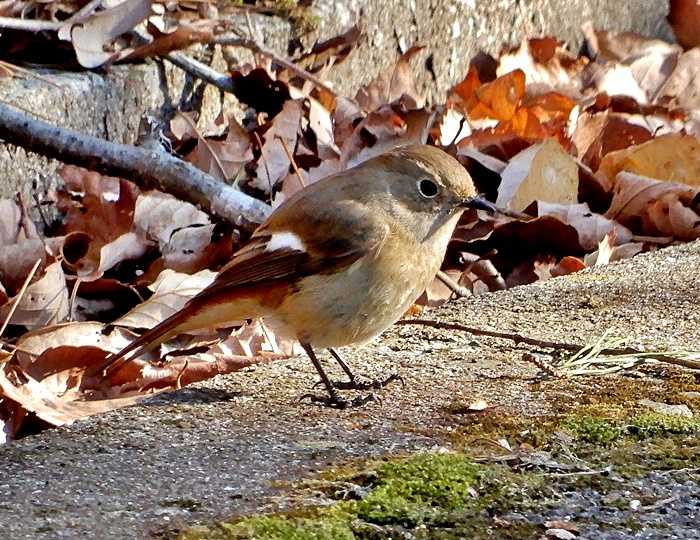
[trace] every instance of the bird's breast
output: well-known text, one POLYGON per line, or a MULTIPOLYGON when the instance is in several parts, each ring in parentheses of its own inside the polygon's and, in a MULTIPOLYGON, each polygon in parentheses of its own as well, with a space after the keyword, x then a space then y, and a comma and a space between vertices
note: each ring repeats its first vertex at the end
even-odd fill
POLYGON ((437 258, 434 252, 417 243, 408 243, 395 239, 391 239, 377 250, 364 256, 346 268, 333 274, 308 276, 299 281, 295 290, 276 311, 274 318, 284 326, 299 339, 321 348, 365 343, 383 331, 401 317, 431 281, 440 265, 444 251, 437 258))

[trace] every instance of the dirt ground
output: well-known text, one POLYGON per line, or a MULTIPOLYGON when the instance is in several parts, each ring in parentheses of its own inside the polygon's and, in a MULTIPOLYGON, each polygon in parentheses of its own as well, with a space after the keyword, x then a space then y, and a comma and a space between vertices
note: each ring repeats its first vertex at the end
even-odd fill
MULTIPOLYGON (((257 366, 154 399, 147 403, 26 438, 0 448, 0 521, 5 538, 140 538, 238 514, 284 508, 285 485, 323 469, 355 459, 452 445, 450 433, 459 427, 450 406, 483 398, 489 406, 534 420, 567 405, 573 406, 611 383, 610 377, 540 380, 537 367, 522 360, 522 354, 534 348, 502 340, 411 325, 393 327, 381 340, 359 351, 348 351, 347 357, 357 371, 367 375, 398 371, 405 381, 380 391, 381 399, 359 409, 340 411, 315 406, 299 400, 317 381, 309 361, 303 358, 257 366)), ((428 318, 556 341, 585 343, 609 329, 613 335, 630 338, 630 345, 659 349, 673 348, 700 349, 700 325, 698 321, 700 241, 659 251, 605 267, 481 297, 456 301, 423 314, 428 318)), ((698 515, 698 475, 673 483, 648 481, 659 490, 659 498, 679 493, 686 506, 684 515, 698 515)), ((653 398, 662 401, 667 384, 664 367, 642 384, 653 398)), ((694 531, 679 521, 678 527, 671 526, 668 538, 691 538, 694 531)), ((585 500, 579 500, 580 512, 591 512, 585 500)), ((628 538, 623 533, 606 538, 628 538)))

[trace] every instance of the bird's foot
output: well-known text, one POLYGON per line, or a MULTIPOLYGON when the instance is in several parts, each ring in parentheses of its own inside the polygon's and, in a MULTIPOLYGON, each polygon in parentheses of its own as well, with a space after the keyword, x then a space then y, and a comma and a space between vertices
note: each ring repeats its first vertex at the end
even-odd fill
POLYGON ((335 392, 333 392, 324 397, 313 394, 307 394, 301 397, 300 401, 308 398, 311 403, 338 409, 346 409, 363 406, 369 402, 377 399, 374 393, 369 393, 350 399, 342 397, 335 392))
POLYGON ((403 378, 398 373, 394 372, 382 379, 373 379, 362 377, 354 377, 347 381, 334 381, 333 386, 339 390, 378 390, 383 388, 394 381, 399 381, 403 385, 404 383, 403 378))

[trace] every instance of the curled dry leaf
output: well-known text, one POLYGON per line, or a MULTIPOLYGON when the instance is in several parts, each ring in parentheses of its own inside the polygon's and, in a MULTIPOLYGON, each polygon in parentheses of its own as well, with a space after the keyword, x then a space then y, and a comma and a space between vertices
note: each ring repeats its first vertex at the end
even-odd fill
POLYGON ((675 69, 664 85, 659 91, 659 96, 678 106, 688 109, 696 109, 700 108, 700 45, 683 53, 679 58, 675 69))
POLYGON ((618 33, 594 29, 593 23, 589 21, 581 25, 589 52, 597 59, 606 62, 623 62, 629 58, 642 56, 651 51, 667 51, 676 47, 661 40, 652 38, 648 38, 632 32, 622 32, 618 33))
POLYGON ((680 240, 692 240, 700 237, 700 189, 682 184, 661 181, 627 172, 620 172, 616 177, 612 203, 605 216, 626 225, 637 234, 671 236, 680 240))
POLYGON ((700 187, 700 141, 695 136, 679 134, 670 134, 657 137, 644 143, 614 152, 609 153, 602 159, 597 175, 611 184, 619 172, 624 171, 643 176, 700 187))
POLYGON ((87 322, 65 324, 46 328, 27 334, 20 339, 13 355, 6 354, 0 365, 0 392, 2 406, 0 420, 6 433, 11 437, 19 428, 24 417, 24 411, 30 411, 46 422, 56 426, 69 424, 76 420, 134 404, 163 391, 177 389, 185 385, 242 368, 261 359, 237 356, 229 358, 224 354, 211 354, 208 359, 196 356, 178 358, 160 368, 135 359, 104 381, 94 373, 109 353, 119 350, 129 342, 123 331, 117 329, 107 333, 100 323, 87 322))
POLYGON ((672 28, 677 40, 685 49, 690 49, 700 46, 700 26, 698 23, 700 20, 700 4, 695 0, 670 0, 669 11, 667 19, 672 28))
POLYGON ((107 177, 75 166, 65 166, 59 171, 65 183, 65 189, 60 192, 57 206, 65 215, 62 231, 66 234, 81 232, 88 236, 89 243, 80 257, 70 256, 71 268, 88 279, 99 277, 99 269, 105 270, 122 260, 120 253, 126 258, 133 250, 124 243, 119 243, 106 249, 106 253, 111 260, 102 264, 101 259, 103 246, 116 240, 121 236, 131 231, 137 190, 131 183, 111 177, 107 177))
POLYGON ((136 201, 133 222, 134 227, 136 231, 158 242, 161 247, 169 242, 174 231, 187 227, 195 226, 200 227, 211 223, 208 215, 197 208, 193 204, 181 201, 170 195, 156 191, 140 194, 136 201))
MULTIPOLYGON (((11 324, 22 325, 30 329, 39 328, 51 324, 56 324, 67 319, 69 312, 69 297, 65 276, 60 262, 55 262, 47 266, 42 277, 30 284, 25 293, 20 299, 16 309, 10 321, 11 324)), ((13 301, 0 308, 0 318, 5 318, 9 312, 13 301)))
POLYGON ((600 242, 597 250, 585 256, 584 261, 587 267, 600 266, 619 260, 630 258, 643 251, 644 244, 639 242, 628 242, 617 246, 617 239, 615 233, 611 232, 606 235, 600 242))
MULTIPOLYGON (((90 69, 98 67, 107 62, 116 59, 118 55, 113 51, 105 51, 105 46, 121 35, 131 30, 137 25, 148 17, 151 12, 151 0, 125 0, 111 7, 92 14, 85 19, 68 27, 64 32, 68 34, 75 50, 77 59, 82 66, 90 69)), ((62 31, 60 35, 65 35, 62 31)))
POLYGON ((528 93, 538 93, 556 90, 570 97, 576 98, 580 96, 581 81, 577 77, 587 63, 586 57, 577 57, 568 52, 552 37, 525 39, 518 48, 501 55, 498 62, 497 75, 500 76, 518 69, 525 73, 528 93))
MULTIPOLYGON (((651 139, 652 135, 647 128, 630 122, 629 115, 606 112, 592 114, 587 112, 582 113, 578 118, 572 139, 578 155, 584 163, 594 171, 598 169, 603 156, 615 151, 634 145, 643 143, 651 139)), ((605 185, 606 189, 611 189, 611 182, 605 177, 605 185)))
POLYGON ((0 283, 2 283, 10 295, 16 294, 19 289, 37 260, 42 260, 42 268, 47 259, 46 247, 41 239, 24 239, 16 243, 4 245, 0 244, 0 283))
POLYGON ((553 139, 548 139, 538 145, 534 145, 520 153, 511 160, 503 171, 501 184, 498 191, 497 205, 519 211, 523 210, 535 200, 566 204, 575 203, 577 199, 579 178, 578 171, 578 166, 573 158, 553 139))
POLYGON ((164 270, 153 284, 148 287, 153 291, 153 296, 127 313, 113 323, 114 325, 135 328, 150 328, 161 322, 181 309, 188 300, 197 294, 214 280, 217 274, 208 270, 203 270, 192 275, 179 273, 172 270, 164 270))
MULTIPOLYGON (((208 138, 204 141, 200 139, 193 151, 188 154, 186 159, 194 165, 212 176, 221 180, 227 180, 238 177, 246 163, 253 159, 252 145, 250 137, 246 131, 233 119, 230 120, 225 140, 219 140, 212 138, 208 138)), ((188 132, 178 124, 178 133, 184 135, 188 132)), ((194 138, 198 138, 198 134, 194 133, 194 138)))
POLYGON ((555 217, 576 229, 581 247, 587 251, 595 250, 601 241, 612 232, 620 243, 630 242, 632 235, 631 230, 601 215, 592 212, 586 203, 564 205, 537 201, 537 216, 547 215, 555 217))
POLYGON ((289 173, 291 164, 287 151, 293 154, 295 149, 302 116, 302 105, 296 101, 289 100, 284 103, 282 110, 272 121, 272 125, 265 134, 261 154, 256 167, 256 177, 250 184, 266 193, 270 193, 277 182, 289 173))
POLYGON ((404 96, 410 97, 412 109, 421 107, 423 99, 418 93, 415 87, 415 79, 410 64, 411 59, 422 50, 423 46, 413 46, 403 53, 396 63, 393 69, 383 70, 375 80, 359 90, 355 98, 357 102, 365 111, 370 112, 380 107, 398 100, 404 96))
POLYGON ((198 21, 186 22, 166 33, 161 33, 154 25, 148 24, 148 30, 153 36, 153 40, 149 43, 134 48, 134 50, 122 56, 121 60, 126 61, 132 61, 150 57, 164 56, 170 52, 185 49, 190 46, 199 43, 205 43, 211 41, 214 36, 214 28, 217 22, 209 20, 200 20, 198 21))

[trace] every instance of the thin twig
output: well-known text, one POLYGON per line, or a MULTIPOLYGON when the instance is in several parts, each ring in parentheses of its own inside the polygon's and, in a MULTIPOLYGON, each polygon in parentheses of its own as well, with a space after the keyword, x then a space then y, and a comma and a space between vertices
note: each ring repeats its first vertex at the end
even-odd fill
POLYGON ((58 31, 64 24, 64 22, 59 22, 35 20, 7 17, 0 17, 0 28, 18 30, 31 32, 54 31, 58 31))
POLYGON ((36 262, 30 271, 12 305, 9 312, 0 328, 0 335, 1 337, 9 324, 11 319, 15 312, 17 308, 37 270, 42 261, 41 257, 36 262))
POLYGON ((200 133, 195 123, 188 115, 178 111, 178 115, 184 119, 197 136, 199 141, 203 143, 207 150, 210 154, 217 166, 220 171, 223 180, 227 180, 227 175, 225 170, 218 156, 204 136, 200 133))
MULTIPOLYGON (((543 340, 524 336, 520 334, 485 330, 466 326, 458 323, 451 323, 422 319, 404 319, 396 323, 404 325, 420 325, 440 329, 460 331, 476 335, 510 340, 518 344, 522 343, 538 347, 559 350, 564 350, 577 353, 586 346, 578 344, 543 340)), ((645 352, 629 347, 622 348, 608 348, 600 350, 599 354, 620 356, 625 355, 640 355, 661 362, 680 366, 700 371, 700 361, 678 358, 666 354, 645 352)))
POLYGON ((235 85, 230 76, 221 73, 213 69, 209 66, 182 53, 176 52, 171 52, 163 57, 184 71, 208 83, 225 92, 235 94, 235 85))
POLYGON ((292 61, 261 45, 254 40, 243 38, 220 37, 214 38, 213 43, 225 46, 237 46, 247 48, 268 57, 276 63, 289 70, 299 77, 310 82, 334 96, 337 96, 336 92, 331 89, 327 84, 317 77, 304 69, 298 66, 292 61))
POLYGON ((467 297, 472 296, 472 292, 468 289, 460 285, 447 274, 441 270, 439 270, 436 275, 436 276, 448 289, 459 297, 467 297))
POLYGON ((290 151, 287 145, 285 140, 280 136, 276 136, 280 141, 287 156, 294 170, 299 182, 302 189, 306 188, 305 187, 305 183, 298 167, 293 156, 290 151))

